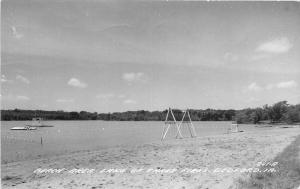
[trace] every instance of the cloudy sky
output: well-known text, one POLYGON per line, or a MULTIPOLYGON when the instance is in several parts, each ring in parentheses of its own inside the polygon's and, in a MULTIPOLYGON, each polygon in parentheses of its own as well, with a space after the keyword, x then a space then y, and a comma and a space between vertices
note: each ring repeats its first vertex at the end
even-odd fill
POLYGON ((250 3, 232 2, 133 2, 129 3, 97 1, 41 1, 3 0, 2 4, 1 43, 2 47, 1 74, 1 87, 2 109, 20 108, 25 109, 68 110, 82 110, 104 112, 144 109, 149 110, 161 110, 168 107, 205 109, 210 108, 235 108, 256 107, 265 104, 272 104, 281 100, 288 100, 290 104, 300 103, 300 3, 292 2, 254 2, 250 3))

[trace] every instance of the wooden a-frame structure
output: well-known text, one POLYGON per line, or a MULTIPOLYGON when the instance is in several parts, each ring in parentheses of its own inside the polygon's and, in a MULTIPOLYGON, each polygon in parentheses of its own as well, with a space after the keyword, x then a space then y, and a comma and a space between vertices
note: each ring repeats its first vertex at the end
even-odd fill
POLYGON ((176 127, 177 131, 175 138, 183 138, 182 134, 180 130, 183 124, 186 124, 189 130, 190 134, 192 138, 197 136, 196 133, 195 129, 190 116, 188 109, 184 110, 182 110, 183 114, 181 121, 177 121, 175 117, 171 108, 168 108, 167 114, 165 120, 165 125, 163 131, 161 140, 165 139, 166 136, 168 132, 170 127, 173 125, 176 127), (173 120, 168 120, 169 115, 171 115, 173 120), (184 121, 185 117, 189 118, 188 119, 188 121, 184 121))

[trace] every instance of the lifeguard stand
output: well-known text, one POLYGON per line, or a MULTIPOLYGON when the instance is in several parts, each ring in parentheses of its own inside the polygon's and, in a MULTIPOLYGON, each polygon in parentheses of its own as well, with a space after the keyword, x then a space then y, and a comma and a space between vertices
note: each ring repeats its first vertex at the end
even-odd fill
POLYGON ((177 132, 175 138, 183 138, 183 137, 180 130, 182 126, 182 125, 186 125, 188 128, 192 138, 195 137, 196 137, 196 132, 194 127, 188 110, 180 110, 183 112, 183 116, 181 120, 181 121, 178 122, 175 117, 171 108, 168 108, 167 114, 165 120, 165 125, 163 131, 162 137, 161 140, 163 140, 166 136, 169 130, 169 129, 172 125, 176 126, 177 132), (169 115, 173 116, 172 117, 172 120, 168 120, 169 115), (189 120, 185 120, 186 117, 189 120))
POLYGON ((232 122, 229 130, 234 133, 239 132, 240 132, 239 129, 237 120, 233 115, 232 120, 232 122))

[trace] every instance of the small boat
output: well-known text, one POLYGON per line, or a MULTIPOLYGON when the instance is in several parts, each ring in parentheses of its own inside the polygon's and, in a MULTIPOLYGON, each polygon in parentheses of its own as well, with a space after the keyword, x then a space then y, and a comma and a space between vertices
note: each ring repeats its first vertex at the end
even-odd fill
POLYGON ((14 127, 9 130, 35 130, 38 128, 34 127, 26 126, 24 127, 14 127))
POLYGON ((39 117, 34 118, 32 119, 32 123, 31 124, 27 124, 26 126, 35 127, 55 127, 53 125, 49 125, 43 124, 43 119, 39 117))

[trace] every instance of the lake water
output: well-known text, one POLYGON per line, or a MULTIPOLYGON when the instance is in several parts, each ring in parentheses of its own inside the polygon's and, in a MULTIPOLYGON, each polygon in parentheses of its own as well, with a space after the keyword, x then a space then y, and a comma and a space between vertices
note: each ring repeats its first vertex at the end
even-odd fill
MULTIPOLYGON (((71 152, 89 150, 93 150, 118 146, 137 145, 154 142, 160 142, 161 137, 164 124, 163 122, 143 122, 93 121, 45 121, 45 124, 54 125, 54 127, 42 128, 31 131, 14 131, 9 129, 18 126, 26 126, 24 125, 31 122, 29 121, 1 121, 1 145, 2 163, 10 162, 62 154, 71 152), (41 139, 42 138, 43 144, 41 144, 41 139)), ((226 133, 232 122, 211 122, 193 122, 198 136, 206 136, 226 133)), ((166 140, 173 140, 176 133, 175 127, 172 127, 167 135, 166 140)), ((240 125, 240 128, 245 131, 253 130, 256 128, 252 125, 240 125)), ((187 126, 182 128, 182 133, 184 137, 189 137, 187 126)))

